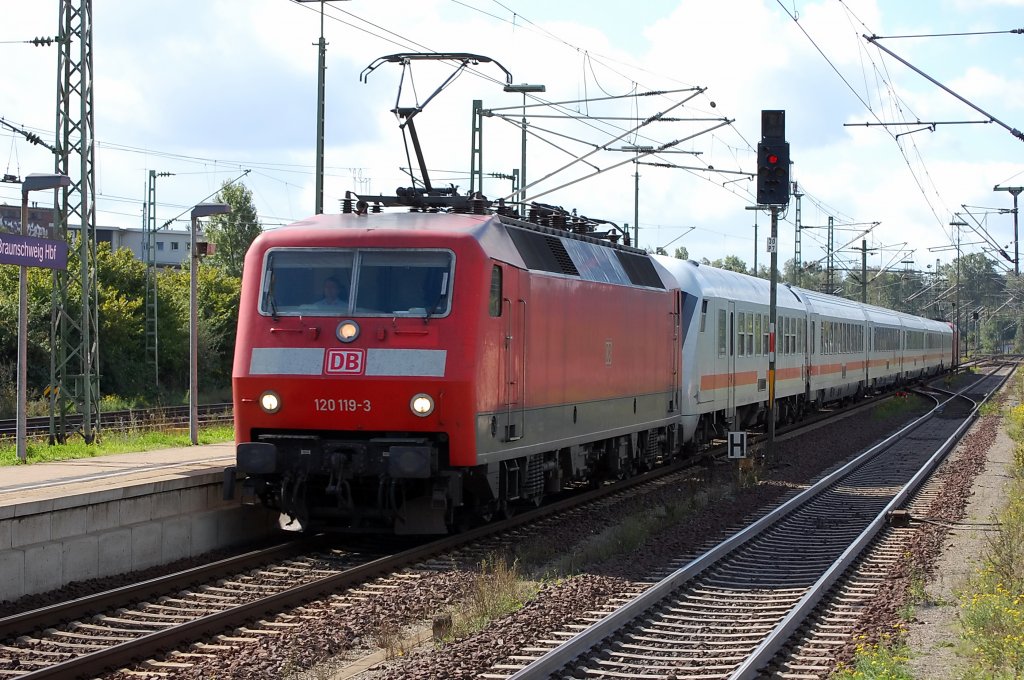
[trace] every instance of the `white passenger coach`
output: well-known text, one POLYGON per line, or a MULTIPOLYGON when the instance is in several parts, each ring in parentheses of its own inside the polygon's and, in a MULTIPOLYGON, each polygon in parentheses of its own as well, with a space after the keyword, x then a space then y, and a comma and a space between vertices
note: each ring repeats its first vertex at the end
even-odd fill
MULTIPOLYGON (((954 327, 947 322, 927 319, 780 283, 777 289, 776 373, 776 412, 779 422, 793 421, 809 408, 833 401, 861 397, 867 392, 890 388, 920 377, 936 374, 955 366, 954 327)), ((681 416, 684 440, 700 444, 731 429, 745 429, 763 421, 768 397, 768 382, 770 281, 667 256, 653 256, 683 292, 681 349, 684 372, 682 377, 681 416)))

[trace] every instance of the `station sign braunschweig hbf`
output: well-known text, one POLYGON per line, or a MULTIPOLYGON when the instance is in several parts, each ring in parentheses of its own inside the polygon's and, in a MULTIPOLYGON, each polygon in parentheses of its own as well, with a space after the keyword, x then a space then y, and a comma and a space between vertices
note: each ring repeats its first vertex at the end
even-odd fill
POLYGON ((2 205, 0 209, 0 264, 63 269, 67 267, 68 246, 66 242, 55 237, 53 226, 53 209, 30 208, 28 212, 27 229, 28 236, 21 235, 21 207, 2 205))

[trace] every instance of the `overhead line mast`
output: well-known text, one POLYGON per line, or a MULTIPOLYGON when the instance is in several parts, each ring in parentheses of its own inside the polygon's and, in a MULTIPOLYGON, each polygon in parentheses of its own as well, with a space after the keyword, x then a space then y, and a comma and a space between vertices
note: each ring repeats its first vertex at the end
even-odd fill
POLYGON ((68 435, 68 417, 73 411, 81 415, 81 433, 87 444, 93 441, 99 428, 99 399, 98 300, 96 253, 94 118, 92 0, 60 0, 58 38, 58 70, 55 171, 71 178, 71 185, 59 191, 54 213, 54 228, 62 239, 69 240, 69 223, 77 219, 80 228, 78 245, 79 272, 54 270, 51 312, 51 356, 49 393, 50 443, 65 442, 68 435), (78 305, 72 296, 76 277, 80 294, 78 305))

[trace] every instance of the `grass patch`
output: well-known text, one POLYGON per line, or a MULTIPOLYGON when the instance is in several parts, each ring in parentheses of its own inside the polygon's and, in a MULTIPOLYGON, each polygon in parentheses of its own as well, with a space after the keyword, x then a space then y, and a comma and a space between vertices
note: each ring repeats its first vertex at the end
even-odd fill
POLYGON ((435 618, 435 640, 442 643, 450 642, 464 638, 485 628, 492 622, 517 611, 534 598, 540 590, 541 583, 524 579, 516 562, 510 563, 503 558, 490 558, 480 563, 480 571, 473 580, 466 600, 452 610, 443 613, 435 618), (440 627, 437 622, 445 622, 440 627))
MULTIPOLYGON (((1014 441, 1018 449, 1024 444, 1024 403, 1008 410, 1006 421, 1006 429, 1007 433, 1014 441)), ((1016 461, 1015 467, 1018 472, 1023 469, 1019 461, 1016 461)))
POLYGON ((891 645, 891 637, 883 636, 883 640, 878 644, 858 644, 852 665, 840 665, 834 674, 830 676, 831 680, 915 680, 907 665, 909 658, 909 648, 904 644, 891 645))
POLYGON ((1024 676, 1024 404, 1010 410, 1007 415, 1007 431, 1015 441, 1015 461, 1013 477, 1008 486, 1008 504, 999 517, 999 531, 991 534, 982 565, 960 597, 961 654, 967 658, 969 665, 964 677, 975 678, 1018 678, 1024 676))
POLYGON ((988 416, 998 416, 1002 415, 1002 408, 1000 404, 994 400, 990 399, 981 405, 978 410, 979 415, 983 417, 988 416))
MULTIPOLYGON (((28 441, 27 446, 27 463, 33 463, 95 457, 119 453, 126 453, 189 446, 189 435, 187 431, 173 430, 175 431, 147 431, 105 434, 90 446, 77 439, 64 444, 50 445, 43 441, 28 441)), ((233 425, 218 425, 199 428, 199 444, 209 444, 230 441, 234 438, 233 425)), ((0 466, 21 464, 17 459, 15 441, 9 440, 0 443, 0 466)))
POLYGON ((906 392, 899 391, 895 393, 889 398, 876 405, 871 412, 873 420, 886 420, 904 416, 919 409, 921 405, 919 399, 906 392))

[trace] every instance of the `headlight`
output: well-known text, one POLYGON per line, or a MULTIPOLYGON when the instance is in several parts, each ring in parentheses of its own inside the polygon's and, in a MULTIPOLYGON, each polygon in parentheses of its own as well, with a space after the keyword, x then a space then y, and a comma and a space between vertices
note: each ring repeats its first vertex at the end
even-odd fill
POLYGON ((274 391, 267 391, 262 393, 259 399, 260 406, 266 413, 275 413, 280 409, 281 403, 280 397, 274 391))
POLYGON ((336 329, 336 336, 338 340, 344 343, 349 343, 355 340, 360 335, 360 328, 357 322, 353 320, 345 320, 340 322, 336 329))
POLYGON ((423 393, 421 393, 414 396, 410 402, 410 407, 413 413, 418 416, 423 417, 430 415, 434 409, 434 401, 432 397, 423 393))

